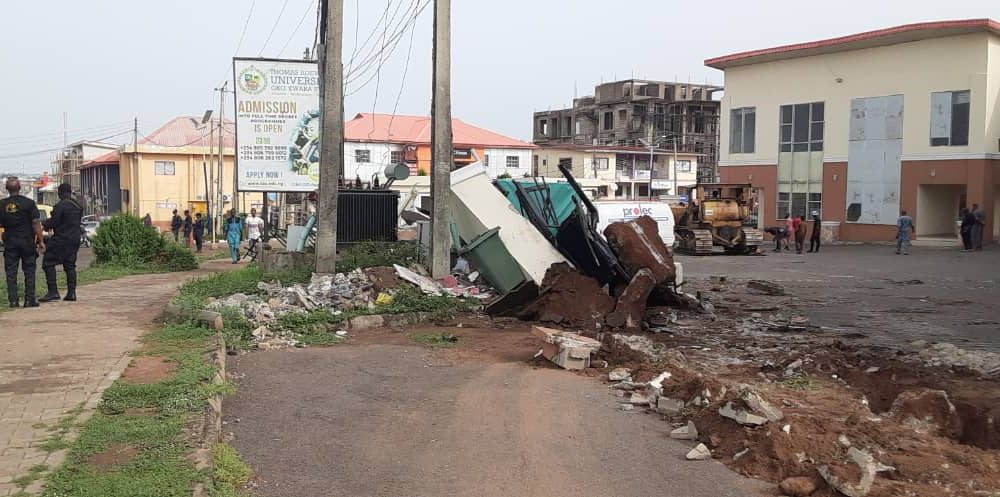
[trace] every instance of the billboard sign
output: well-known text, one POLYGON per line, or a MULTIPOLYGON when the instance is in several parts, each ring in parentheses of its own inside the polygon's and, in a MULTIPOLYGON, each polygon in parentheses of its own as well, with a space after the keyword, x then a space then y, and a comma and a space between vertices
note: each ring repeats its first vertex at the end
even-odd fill
POLYGON ((314 61, 234 58, 236 137, 238 189, 242 191, 295 192, 311 192, 318 188, 320 135, 319 82, 318 65, 314 61))

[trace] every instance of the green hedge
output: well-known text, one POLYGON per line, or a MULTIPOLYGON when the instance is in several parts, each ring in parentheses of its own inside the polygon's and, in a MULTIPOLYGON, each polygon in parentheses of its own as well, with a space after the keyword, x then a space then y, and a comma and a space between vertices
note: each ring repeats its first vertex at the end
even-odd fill
POLYGON ((197 259, 190 250, 172 242, 154 230, 144 225, 142 219, 128 214, 120 214, 102 222, 92 242, 96 265, 113 265, 128 268, 153 268, 169 271, 182 271, 198 268, 197 259))

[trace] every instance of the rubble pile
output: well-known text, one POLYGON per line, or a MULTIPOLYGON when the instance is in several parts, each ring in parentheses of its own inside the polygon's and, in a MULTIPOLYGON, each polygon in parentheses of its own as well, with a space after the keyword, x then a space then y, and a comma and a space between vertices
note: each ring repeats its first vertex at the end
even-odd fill
POLYGON ((977 372, 987 377, 1000 378, 1000 354, 983 351, 975 351, 962 349, 950 343, 938 343, 930 345, 923 341, 916 341, 910 344, 918 349, 918 357, 926 365, 932 367, 963 367, 977 372))

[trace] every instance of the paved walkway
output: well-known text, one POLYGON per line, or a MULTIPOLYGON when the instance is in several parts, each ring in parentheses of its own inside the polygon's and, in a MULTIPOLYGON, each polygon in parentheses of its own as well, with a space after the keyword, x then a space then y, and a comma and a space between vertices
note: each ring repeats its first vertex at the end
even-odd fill
MULTIPOLYGON (((0 497, 12 495, 18 491, 12 480, 28 473, 32 466, 43 464, 55 469, 65 457, 65 450, 50 454, 38 448, 39 444, 53 434, 45 429, 56 424, 81 405, 85 408, 78 421, 86 418, 99 403, 102 392, 118 378, 130 361, 129 353, 138 347, 138 340, 185 280, 224 266, 212 262, 203 264, 203 269, 194 272, 135 276, 83 286, 78 291, 81 302, 59 302, 32 309, 20 309, 0 314, 0 497)), ((42 482, 36 482, 28 491, 37 491, 42 482)))

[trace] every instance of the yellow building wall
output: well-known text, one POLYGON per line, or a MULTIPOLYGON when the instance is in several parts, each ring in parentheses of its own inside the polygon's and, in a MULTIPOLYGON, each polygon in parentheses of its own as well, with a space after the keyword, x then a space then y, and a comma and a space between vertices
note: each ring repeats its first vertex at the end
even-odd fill
MULTIPOLYGON (((130 190, 129 203, 123 203, 123 211, 142 216, 150 214, 154 222, 161 227, 168 226, 174 208, 180 211, 205 212, 206 207, 204 161, 207 161, 208 169, 212 168, 215 162, 199 153, 177 153, 144 151, 140 146, 138 169, 138 186, 134 185, 132 179, 132 152, 122 153, 121 166, 121 189, 130 190), (155 165, 157 161, 174 161, 174 175, 155 175, 155 165)), ((230 201, 223 206, 225 210, 233 208, 234 173, 233 156, 224 154, 221 192, 230 196, 230 201)), ((260 193, 235 196, 236 206, 240 212, 248 212, 252 203, 260 203, 260 193)))
POLYGON ((986 108, 987 112, 987 121, 986 148, 987 152, 1000 153, 1000 117, 1000 36, 993 35, 989 37, 988 54, 988 87, 986 108))
POLYGON ((725 72, 725 95, 722 102, 721 132, 722 164, 777 164, 779 145, 779 110, 781 105, 823 101, 825 105, 824 153, 826 162, 847 160, 851 99, 902 94, 904 99, 903 155, 910 156, 992 152, 996 150, 996 117, 988 116, 987 109, 996 110, 997 89, 996 76, 990 83, 987 71, 987 59, 996 60, 997 37, 985 32, 860 50, 727 68, 725 72), (929 138, 931 92, 970 89, 971 107, 969 146, 931 147, 929 138), (730 109, 756 106, 755 154, 729 154, 730 109), (990 133, 992 144, 987 143, 987 120, 995 131, 990 133))
POLYGON ((572 158, 572 172, 575 178, 595 178, 615 181, 615 167, 616 153, 588 152, 583 151, 553 148, 543 148, 534 150, 532 161, 532 169, 537 160, 538 167, 537 174, 543 177, 563 177, 558 168, 560 158, 572 158), (595 170, 592 164, 597 158, 605 158, 608 162, 608 169, 603 169, 595 170))

